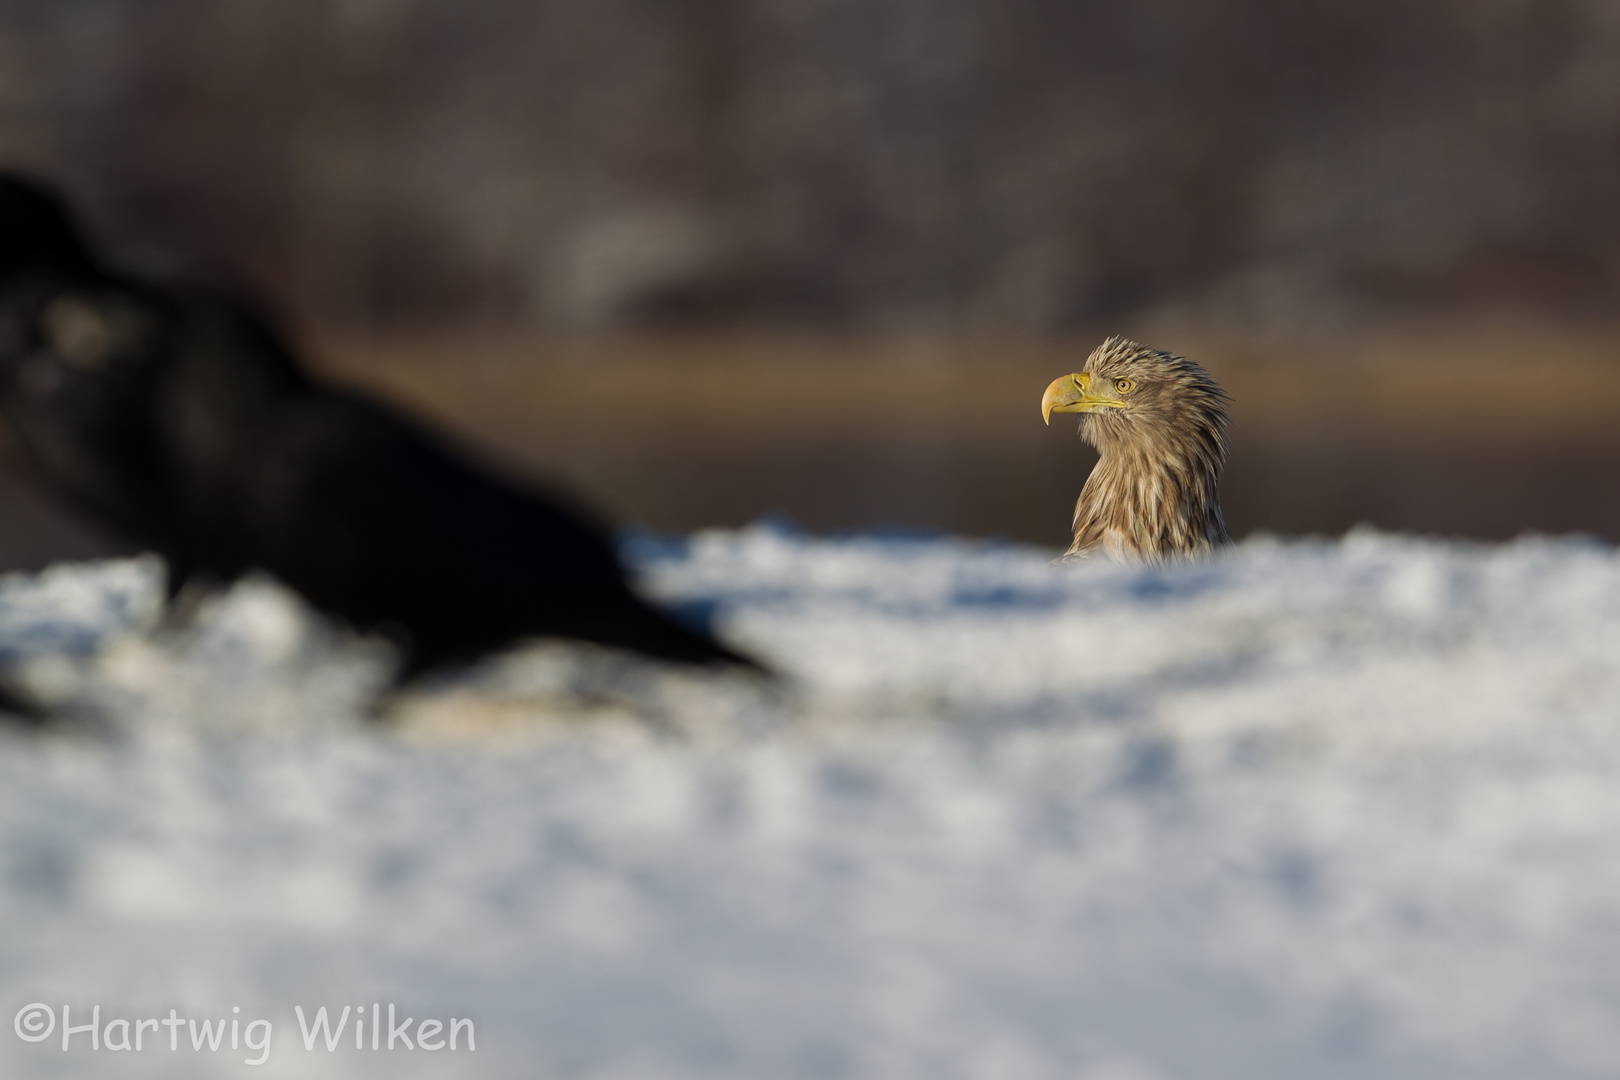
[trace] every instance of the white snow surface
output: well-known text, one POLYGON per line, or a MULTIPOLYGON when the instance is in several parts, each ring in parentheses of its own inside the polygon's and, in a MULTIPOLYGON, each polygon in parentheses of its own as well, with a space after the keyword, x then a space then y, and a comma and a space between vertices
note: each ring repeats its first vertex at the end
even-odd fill
POLYGON ((1154 1078, 1593 1077, 1620 1073, 1620 558, 1611 546, 1570 538, 1471 545, 1357 531, 1340 540, 1250 539, 1207 565, 1155 570, 1100 563, 1052 564, 1048 550, 947 538, 811 537, 762 526, 628 545, 650 594, 712 615, 726 637, 782 671, 781 685, 672 669, 589 647, 540 643, 367 710, 392 661, 387 647, 326 625, 271 581, 247 580, 183 618, 163 617, 161 564, 152 559, 68 566, 0 581, 0 660, 69 719, 53 728, 0 730, 0 1021, 36 1001, 55 1009, 56 1034, 34 1044, 0 1028, 0 1076, 280 1076, 328 1077, 807 1078, 1150 1080, 1154 1078), (137 1053, 60 1044, 62 1004, 73 1018, 265 1018, 274 1024, 268 1064, 255 1070, 248 1050, 169 1049, 167 1029, 137 1053), (475 1020, 476 1051, 305 1046, 294 1011, 375 1003, 404 1017, 475 1020))

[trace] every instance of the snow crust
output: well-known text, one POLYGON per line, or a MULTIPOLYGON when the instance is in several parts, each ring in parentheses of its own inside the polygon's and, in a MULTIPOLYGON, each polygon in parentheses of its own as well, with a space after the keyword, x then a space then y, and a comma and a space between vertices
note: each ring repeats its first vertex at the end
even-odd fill
MULTIPOLYGON (((387 647, 324 624, 272 582, 250 579, 183 619, 163 618, 161 565, 152 559, 63 567, 0 581, 0 659, 70 718, 63 731, 0 730, 0 1022, 34 1001, 112 1016, 265 1017, 275 1025, 266 1075, 644 1078, 1041 1078, 1586 1077, 1620 1072, 1620 556, 1595 541, 1533 538, 1493 547, 1356 532, 1336 541, 1253 538, 1209 565, 1154 571, 1097 563, 1053 565, 1048 551, 938 537, 815 538, 762 526, 628 544, 651 594, 713 617, 726 636, 783 671, 782 685, 678 671, 590 648, 545 643, 437 681, 369 717, 366 704, 391 669, 387 647), (475 1019, 477 1052, 305 1048, 293 1012, 374 1002, 416 1017, 475 1019)), ((215 1076, 239 1070, 250 1051, 94 1051, 0 1031, 0 1075, 215 1076)))

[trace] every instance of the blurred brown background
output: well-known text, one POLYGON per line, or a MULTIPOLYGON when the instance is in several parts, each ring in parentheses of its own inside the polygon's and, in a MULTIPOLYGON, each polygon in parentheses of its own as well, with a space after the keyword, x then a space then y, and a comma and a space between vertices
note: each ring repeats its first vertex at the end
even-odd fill
MULTIPOLYGON (((1123 333, 1202 359, 1237 398, 1235 448, 1225 499, 1233 530, 1338 531, 1354 523, 1495 538, 1530 530, 1620 532, 1620 6, 1606 0, 365 0, 308 5, 271 0, 7 0, 0 2, 0 161, 59 180, 118 259, 149 273, 221 275, 265 296, 328 373, 387 393, 502 469, 570 483, 611 518, 678 530, 782 511, 814 529, 904 523, 1059 544, 1090 459, 1067 421, 1042 428, 1039 393, 1108 333, 1123 333)), ((12 473, 0 475, 0 566, 115 548, 12 473)))

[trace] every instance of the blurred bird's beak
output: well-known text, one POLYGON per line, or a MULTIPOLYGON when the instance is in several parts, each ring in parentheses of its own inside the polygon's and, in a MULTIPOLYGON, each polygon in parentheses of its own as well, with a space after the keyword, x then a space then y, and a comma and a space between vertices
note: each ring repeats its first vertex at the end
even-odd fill
POLYGON ((1123 407, 1124 403, 1116 398, 1101 397, 1092 393, 1092 380, 1090 375, 1085 373, 1074 373, 1059 378, 1048 386, 1042 398, 1042 410, 1043 422, 1049 424, 1050 413, 1073 413, 1102 412, 1110 409, 1123 407))

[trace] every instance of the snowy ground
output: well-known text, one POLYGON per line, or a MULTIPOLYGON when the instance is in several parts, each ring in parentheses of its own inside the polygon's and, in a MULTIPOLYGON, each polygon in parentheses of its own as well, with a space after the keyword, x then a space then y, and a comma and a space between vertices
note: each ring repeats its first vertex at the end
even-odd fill
POLYGON ((67 732, 0 731, 0 1012, 0 1075, 695 1078, 882 1078, 886 1080, 1614 1076, 1620 1063, 1620 555, 1598 544, 1550 539, 1480 547, 1358 533, 1331 543, 1252 539, 1211 566, 1156 572, 1099 564, 1051 566, 1048 552, 943 539, 812 539, 763 528, 633 546, 651 588, 666 599, 711 608, 727 635, 789 673, 785 687, 677 673, 586 648, 536 647, 396 702, 386 724, 359 715, 389 661, 384 649, 322 627, 269 583, 244 583, 182 631, 156 629, 160 567, 146 561, 68 567, 0 582, 0 655, 74 718, 67 732), (473 1018, 477 1050, 355 1049, 350 1025, 334 1050, 306 1050, 295 1012, 375 1003, 415 1019, 473 1018), (146 1031, 141 1052, 61 1046, 62 1005, 76 1026, 95 1005, 115 1044, 118 1018, 268 1019, 273 1030, 263 1070, 241 1064, 262 1051, 193 1049, 190 1029, 146 1031))

